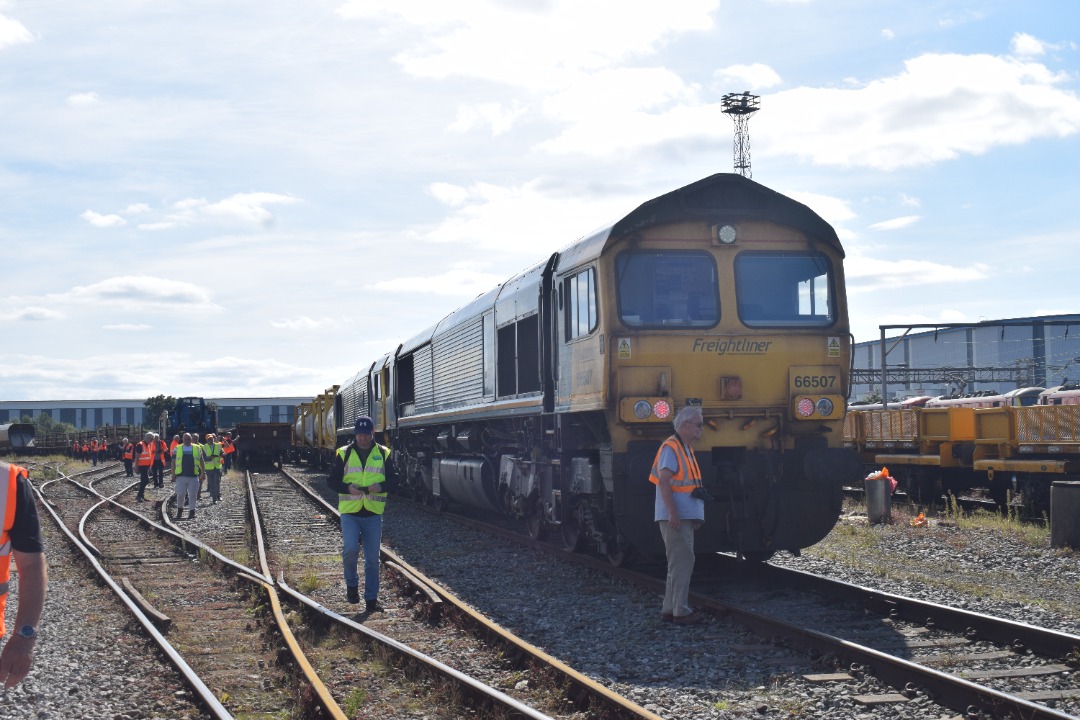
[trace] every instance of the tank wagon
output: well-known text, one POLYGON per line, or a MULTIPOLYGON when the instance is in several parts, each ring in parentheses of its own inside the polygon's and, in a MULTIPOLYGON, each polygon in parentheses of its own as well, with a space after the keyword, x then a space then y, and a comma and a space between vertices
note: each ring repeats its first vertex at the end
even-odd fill
POLYGON ((857 456, 841 444, 852 359, 841 245, 832 227, 804 205, 739 175, 720 173, 648 201, 617 222, 556 252, 457 310, 362 369, 333 393, 334 445, 349 442, 357 415, 371 414, 379 439, 393 447, 405 490, 439 505, 450 502, 501 512, 523 520, 533 538, 555 530, 569 549, 588 545, 619 564, 632 549, 653 557, 664 553, 654 519, 654 487, 648 479, 656 450, 672 432, 671 419, 682 405, 700 405, 707 425, 695 448, 711 503, 696 541, 697 552, 735 551, 752 560, 765 560, 778 550, 798 551, 824 538, 840 515, 842 485, 862 478, 857 456))

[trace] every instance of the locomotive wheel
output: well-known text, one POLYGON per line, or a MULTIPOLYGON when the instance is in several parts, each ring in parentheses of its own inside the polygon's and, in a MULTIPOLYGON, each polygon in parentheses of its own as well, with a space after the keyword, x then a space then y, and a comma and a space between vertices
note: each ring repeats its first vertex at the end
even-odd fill
POLYGON ((542 509, 538 501, 533 501, 529 506, 528 510, 525 515, 525 520, 528 533, 530 538, 536 541, 540 541, 546 538, 547 530, 542 513, 542 509))
POLYGON ((582 523, 579 510, 575 509, 571 509, 563 520, 560 527, 563 546, 566 551, 571 552, 577 552, 581 547, 583 539, 582 523))
POLYGON ((627 544, 624 538, 620 535, 618 539, 608 541, 606 544, 606 556, 610 564, 615 567, 621 567, 625 566, 633 555, 633 548, 627 544))

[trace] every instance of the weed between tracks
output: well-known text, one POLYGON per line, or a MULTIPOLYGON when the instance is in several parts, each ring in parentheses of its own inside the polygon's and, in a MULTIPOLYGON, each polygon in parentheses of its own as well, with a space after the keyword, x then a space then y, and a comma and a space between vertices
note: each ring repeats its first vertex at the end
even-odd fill
MULTIPOLYGON (((1024 558, 1051 555, 1076 556, 1076 551, 1050 548, 1048 526, 1023 522, 1014 515, 1002 516, 984 511, 964 512, 953 502, 940 513, 926 512, 927 525, 915 527, 910 524, 921 508, 906 503, 892 506, 891 523, 871 526, 865 523, 865 508, 856 501, 845 501, 844 515, 829 536, 816 545, 803 551, 804 555, 842 564, 850 568, 902 583, 919 583, 932 588, 941 588, 963 594, 973 594, 995 600, 1038 605, 1070 616, 1075 612, 1068 604, 1026 592, 1025 585, 1010 574, 1008 561, 1023 563, 1024 558), (928 552, 944 545, 953 552, 948 560, 942 561, 940 552, 928 552), (1008 558, 1001 557, 1003 545, 1010 548, 1008 558)), ((1070 593, 1067 588, 1057 595, 1064 597, 1070 593)))

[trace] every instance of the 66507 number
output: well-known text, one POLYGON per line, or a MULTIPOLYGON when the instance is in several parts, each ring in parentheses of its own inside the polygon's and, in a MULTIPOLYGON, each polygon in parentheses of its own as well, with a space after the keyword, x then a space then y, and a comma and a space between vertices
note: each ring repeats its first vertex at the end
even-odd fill
POLYGON ((794 384, 796 388, 801 388, 822 389, 835 387, 837 379, 836 376, 818 375, 802 375, 794 377, 794 384))

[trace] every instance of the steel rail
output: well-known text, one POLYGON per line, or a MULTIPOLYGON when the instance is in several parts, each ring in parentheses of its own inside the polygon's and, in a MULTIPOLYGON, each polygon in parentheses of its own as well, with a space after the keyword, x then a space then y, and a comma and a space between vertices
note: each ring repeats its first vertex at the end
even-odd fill
POLYGON ((275 585, 253 575, 245 575, 238 576, 260 586, 267 593, 278 629, 290 650, 294 659, 317 696, 321 707, 335 720, 350 720, 346 714, 334 699, 331 693, 308 660, 296 639, 284 615, 279 597, 275 585))
POLYGON ((284 580, 283 574, 279 574, 277 585, 297 601, 323 616, 364 635, 383 646, 393 649, 400 654, 416 661, 463 687, 501 707, 518 715, 535 720, 554 720, 551 716, 544 714, 525 704, 486 684, 400 642, 336 613, 303 594, 291 588, 284 580))
MULTIPOLYGON (((92 552, 74 535, 39 489, 31 484, 33 490, 59 529, 82 555, 102 580, 128 609, 150 637, 184 678, 186 682, 210 714, 218 720, 233 720, 233 717, 174 647, 157 629, 152 622, 99 562, 92 552)), ((65 480, 69 478, 58 471, 65 480)))
MULTIPOLYGON (((446 589, 406 562, 391 550, 383 546, 380 551, 383 557, 403 568, 427 585, 447 603, 452 605, 460 612, 485 629, 488 634, 536 659, 560 673, 575 686, 602 700, 619 711, 632 717, 647 720, 661 720, 660 716, 654 714, 575 670, 533 645, 525 641, 478 613, 446 589)), ((286 477, 340 522, 340 513, 321 497, 286 471, 281 471, 286 477)))
POLYGON ((1048 629, 1012 620, 947 606, 932 602, 893 594, 867 587, 827 578, 800 570, 767 565, 759 568, 759 571, 811 587, 823 593, 843 593, 863 601, 872 606, 880 606, 896 612, 898 616, 913 622, 923 622, 931 618, 936 624, 956 631, 975 630, 981 638, 1003 644, 1013 645, 1018 641, 1028 648, 1041 655, 1063 659, 1080 649, 1080 636, 1048 629))
MULTIPOLYGON (((322 615, 338 622, 386 647, 393 649, 400 655, 410 658, 460 686, 467 688, 477 695, 517 715, 536 720, 553 720, 551 717, 460 671, 405 644, 331 611, 307 596, 293 589, 285 582, 283 573, 279 573, 276 585, 296 600, 322 615)), ((339 514, 322 499, 289 475, 282 472, 297 486, 327 509, 330 514, 339 518, 339 514)), ((260 561, 265 562, 265 553, 260 535, 260 561)), ((388 554, 386 548, 381 548, 382 555, 388 554)))
MULTIPOLYGON (((1077 720, 1076 716, 1060 712, 1017 696, 995 690, 947 673, 941 672, 835 636, 799 627, 731 603, 724 603, 696 592, 691 592, 690 597, 696 606, 732 617, 766 637, 785 635, 792 638, 801 649, 835 653, 855 657, 862 665, 874 668, 874 676, 898 690, 905 690, 915 676, 933 695, 934 701, 964 713, 974 707, 984 708, 993 713, 1009 712, 1029 720, 1077 720)), ((525 536, 482 521, 457 515, 451 515, 455 521, 514 541, 637 585, 662 593, 666 581, 620 567, 615 567, 602 560, 529 539, 525 536)), ((1037 642, 1051 644, 1051 640, 1044 637, 1037 642)), ((436 512, 426 506, 418 505, 428 512, 436 512)), ((876 593, 880 597, 886 597, 886 593, 876 593)))
MULTIPOLYGON (((269 573, 261 575, 255 570, 230 559, 174 525, 165 508, 168 502, 175 494, 160 504, 159 517, 171 527, 164 527, 150 520, 141 514, 110 498, 105 498, 85 514, 83 520, 94 510, 108 502, 140 521, 195 547, 230 567, 238 577, 258 584, 268 590, 278 628, 296 663, 315 692, 323 709, 335 720, 348 720, 300 648, 281 612, 279 599, 273 589, 273 580, 269 573)), ((255 502, 249 472, 246 476, 250 502, 255 502)), ((92 489, 75 482, 72 483, 90 493, 101 495, 92 489)), ((261 528, 257 527, 256 533, 262 550, 261 528)), ((254 525, 255 504, 251 504, 254 525)))

